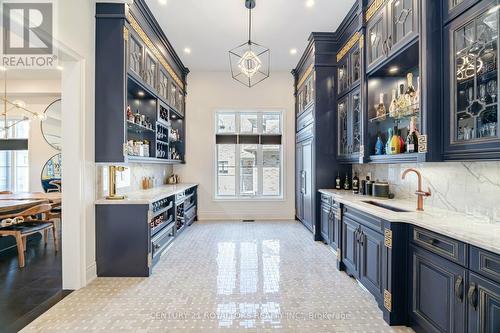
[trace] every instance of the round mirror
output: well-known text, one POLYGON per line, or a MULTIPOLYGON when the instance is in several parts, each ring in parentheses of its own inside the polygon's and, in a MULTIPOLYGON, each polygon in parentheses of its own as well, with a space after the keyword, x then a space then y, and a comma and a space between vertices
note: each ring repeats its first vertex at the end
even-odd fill
POLYGON ((44 117, 41 123, 41 129, 43 136, 48 144, 57 150, 61 150, 62 145, 61 138, 62 134, 61 117, 61 99, 58 99, 49 105, 44 112, 44 117))
POLYGON ((56 192, 62 192, 62 183, 61 179, 62 173, 62 157, 61 152, 51 157, 45 164, 42 170, 41 178, 41 182, 43 190, 47 193, 56 192))

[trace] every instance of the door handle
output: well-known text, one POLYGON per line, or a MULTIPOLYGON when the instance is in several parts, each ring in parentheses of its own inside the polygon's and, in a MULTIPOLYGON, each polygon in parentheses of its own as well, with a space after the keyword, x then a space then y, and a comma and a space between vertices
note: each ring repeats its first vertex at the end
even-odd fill
POLYGON ((359 241, 361 246, 364 246, 364 232, 362 231, 360 231, 360 241, 359 241))
POLYGON ((473 306, 474 310, 477 310, 477 287, 475 283, 472 283, 469 288, 468 295, 467 294, 468 298, 469 304, 473 306))
POLYGON ((306 172, 304 169, 303 174, 303 194, 305 195, 307 194, 306 181, 306 172))
POLYGON ((459 302, 463 302, 463 278, 461 275, 456 279, 455 284, 455 296, 461 301, 459 302))

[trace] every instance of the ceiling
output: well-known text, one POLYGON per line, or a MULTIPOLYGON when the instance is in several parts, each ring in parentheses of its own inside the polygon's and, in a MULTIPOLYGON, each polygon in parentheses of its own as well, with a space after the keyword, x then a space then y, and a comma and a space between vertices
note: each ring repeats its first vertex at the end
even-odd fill
MULTIPOLYGON (((246 41, 248 37, 248 12, 244 5, 244 0, 145 0, 155 16, 169 40, 186 66, 192 71, 224 71, 229 70, 228 51, 246 41), (185 47, 191 50, 190 55, 184 52, 185 47)), ((335 31, 356 0, 257 0, 257 5, 253 12, 253 35, 252 40, 271 49, 271 71, 288 71, 294 68, 298 62, 307 44, 307 39, 312 31, 335 31), (298 54, 292 55, 290 49, 296 49, 298 54)))

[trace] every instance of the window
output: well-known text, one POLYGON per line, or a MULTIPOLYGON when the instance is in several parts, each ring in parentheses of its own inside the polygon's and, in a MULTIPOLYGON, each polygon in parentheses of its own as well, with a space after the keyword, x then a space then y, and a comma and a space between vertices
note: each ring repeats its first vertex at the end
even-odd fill
POLYGON ((274 198, 281 198, 283 192, 282 179, 283 175, 282 166, 282 159, 283 151, 281 142, 282 128, 282 112, 236 112, 222 111, 216 113, 216 185, 215 194, 218 199, 274 198))
MULTIPOLYGON (((0 151, 0 191, 25 192, 29 192, 29 166, 28 151, 0 151)), ((29 130, 29 121, 22 121, 9 129, 7 136, 9 138, 28 138, 29 130)), ((11 125, 19 120, 9 120, 7 126, 11 125)), ((0 120, 0 128, 4 128, 4 122, 0 120)), ((4 136, 4 132, 0 130, 0 135, 4 136)))

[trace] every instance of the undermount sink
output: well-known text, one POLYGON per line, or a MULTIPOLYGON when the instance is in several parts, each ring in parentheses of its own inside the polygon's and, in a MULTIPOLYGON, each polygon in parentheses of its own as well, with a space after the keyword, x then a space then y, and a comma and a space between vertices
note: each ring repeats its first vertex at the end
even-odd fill
POLYGON ((365 203, 383 208, 395 212, 409 212, 411 211, 395 207, 381 203, 374 201, 368 200, 366 201, 362 201, 365 203))

